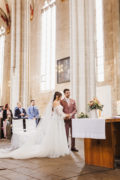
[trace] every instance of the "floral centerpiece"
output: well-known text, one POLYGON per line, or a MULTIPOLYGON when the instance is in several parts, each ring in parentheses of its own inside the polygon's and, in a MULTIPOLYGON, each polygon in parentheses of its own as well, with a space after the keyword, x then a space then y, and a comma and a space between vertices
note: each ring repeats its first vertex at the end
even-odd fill
POLYGON ((102 111, 104 106, 101 104, 99 100, 95 97, 94 99, 93 97, 93 101, 92 99, 88 104, 89 108, 89 112, 90 111, 94 109, 97 109, 95 110, 100 109, 98 110, 102 111))
POLYGON ((83 113, 82 111, 80 114, 79 113, 77 117, 80 118, 88 118, 88 115, 83 113))
POLYGON ((92 118, 99 117, 101 117, 101 111, 102 111, 104 106, 101 104, 99 100, 95 97, 94 99, 93 97, 93 101, 92 99, 88 104, 88 109, 90 113, 91 111, 90 115, 92 118))

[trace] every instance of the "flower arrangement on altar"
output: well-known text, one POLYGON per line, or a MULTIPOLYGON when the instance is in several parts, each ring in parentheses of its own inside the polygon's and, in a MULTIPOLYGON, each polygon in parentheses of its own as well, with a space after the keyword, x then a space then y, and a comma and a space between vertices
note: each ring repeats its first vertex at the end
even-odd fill
POLYGON ((83 113, 82 111, 80 114, 79 113, 77 117, 80 118, 88 118, 88 115, 83 113))
POLYGON ((94 99, 93 97, 93 101, 92 99, 88 104, 89 111, 94 110, 98 110, 102 111, 104 106, 104 105, 101 104, 99 100, 95 97, 94 99))

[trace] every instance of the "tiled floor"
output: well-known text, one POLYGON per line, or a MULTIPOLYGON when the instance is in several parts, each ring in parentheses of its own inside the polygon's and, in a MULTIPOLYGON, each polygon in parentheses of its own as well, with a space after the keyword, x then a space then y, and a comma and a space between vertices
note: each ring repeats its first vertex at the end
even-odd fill
MULTIPOLYGON (((0 159, 0 180, 8 180, 6 179, 13 180, 63 180, 120 180, 120 169, 111 170, 111 169, 102 168, 91 166, 85 166, 83 156, 84 158, 83 149, 83 143, 80 139, 78 142, 77 140, 77 147, 79 147, 79 153, 72 153, 68 156, 56 159, 40 158, 25 160, 20 160, 4 159, 0 159)), ((8 142, 1 140, 0 143, 0 147, 7 146, 9 145, 9 142, 8 142)))

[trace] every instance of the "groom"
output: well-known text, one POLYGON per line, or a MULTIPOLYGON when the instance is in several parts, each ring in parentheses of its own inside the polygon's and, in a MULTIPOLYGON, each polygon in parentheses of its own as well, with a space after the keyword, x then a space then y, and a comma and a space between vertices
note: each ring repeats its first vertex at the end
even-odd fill
POLYGON ((75 147, 75 138, 72 138, 72 119, 75 118, 75 115, 77 111, 76 106, 76 104, 74 100, 70 98, 70 90, 68 89, 64 89, 64 92, 63 90, 65 97, 61 102, 62 107, 63 105, 63 112, 70 115, 70 118, 69 119, 65 119, 65 126, 66 130, 67 140, 69 139, 69 128, 71 132, 71 151, 78 152, 78 151, 75 147))

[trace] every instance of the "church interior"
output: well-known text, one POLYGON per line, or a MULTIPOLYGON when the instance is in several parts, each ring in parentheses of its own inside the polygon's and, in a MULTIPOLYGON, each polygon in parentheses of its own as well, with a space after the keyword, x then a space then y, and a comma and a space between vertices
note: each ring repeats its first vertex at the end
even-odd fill
MULTIPOLYGON (((13 113, 18 102, 21 102, 23 106, 26 110, 29 106, 31 100, 35 100, 37 106, 41 117, 54 92, 58 91, 62 93, 65 88, 70 89, 71 97, 75 100, 77 109, 76 119, 81 112, 89 115, 88 108, 88 104, 93 98, 97 97, 103 106, 103 111, 99 112, 100 118, 105 119, 106 127, 106 137, 111 138, 109 146, 107 141, 102 144, 103 140, 89 141, 89 139, 80 138, 76 138, 76 145, 79 150, 78 154, 71 152, 69 156, 52 159, 44 158, 36 158, 25 160, 0 159, 0 180, 39 180, 89 180, 116 180, 120 179, 120 144, 119 140, 120 134, 120 54, 120 0, 0 0, 0 108, 8 104, 13 113), (95 150, 96 155, 95 160, 102 163, 99 165, 91 160, 89 164, 87 161, 88 155, 93 156, 91 152, 95 150), (101 156, 97 159, 97 146, 100 146, 101 156), (110 154, 113 153, 113 157, 112 162, 110 161, 110 154), (92 148, 96 142, 95 149, 92 148), (105 163, 108 159, 109 163, 105 163)), ((7 139, 2 139, 0 134, 0 148, 9 146, 11 140, 7 139)))

